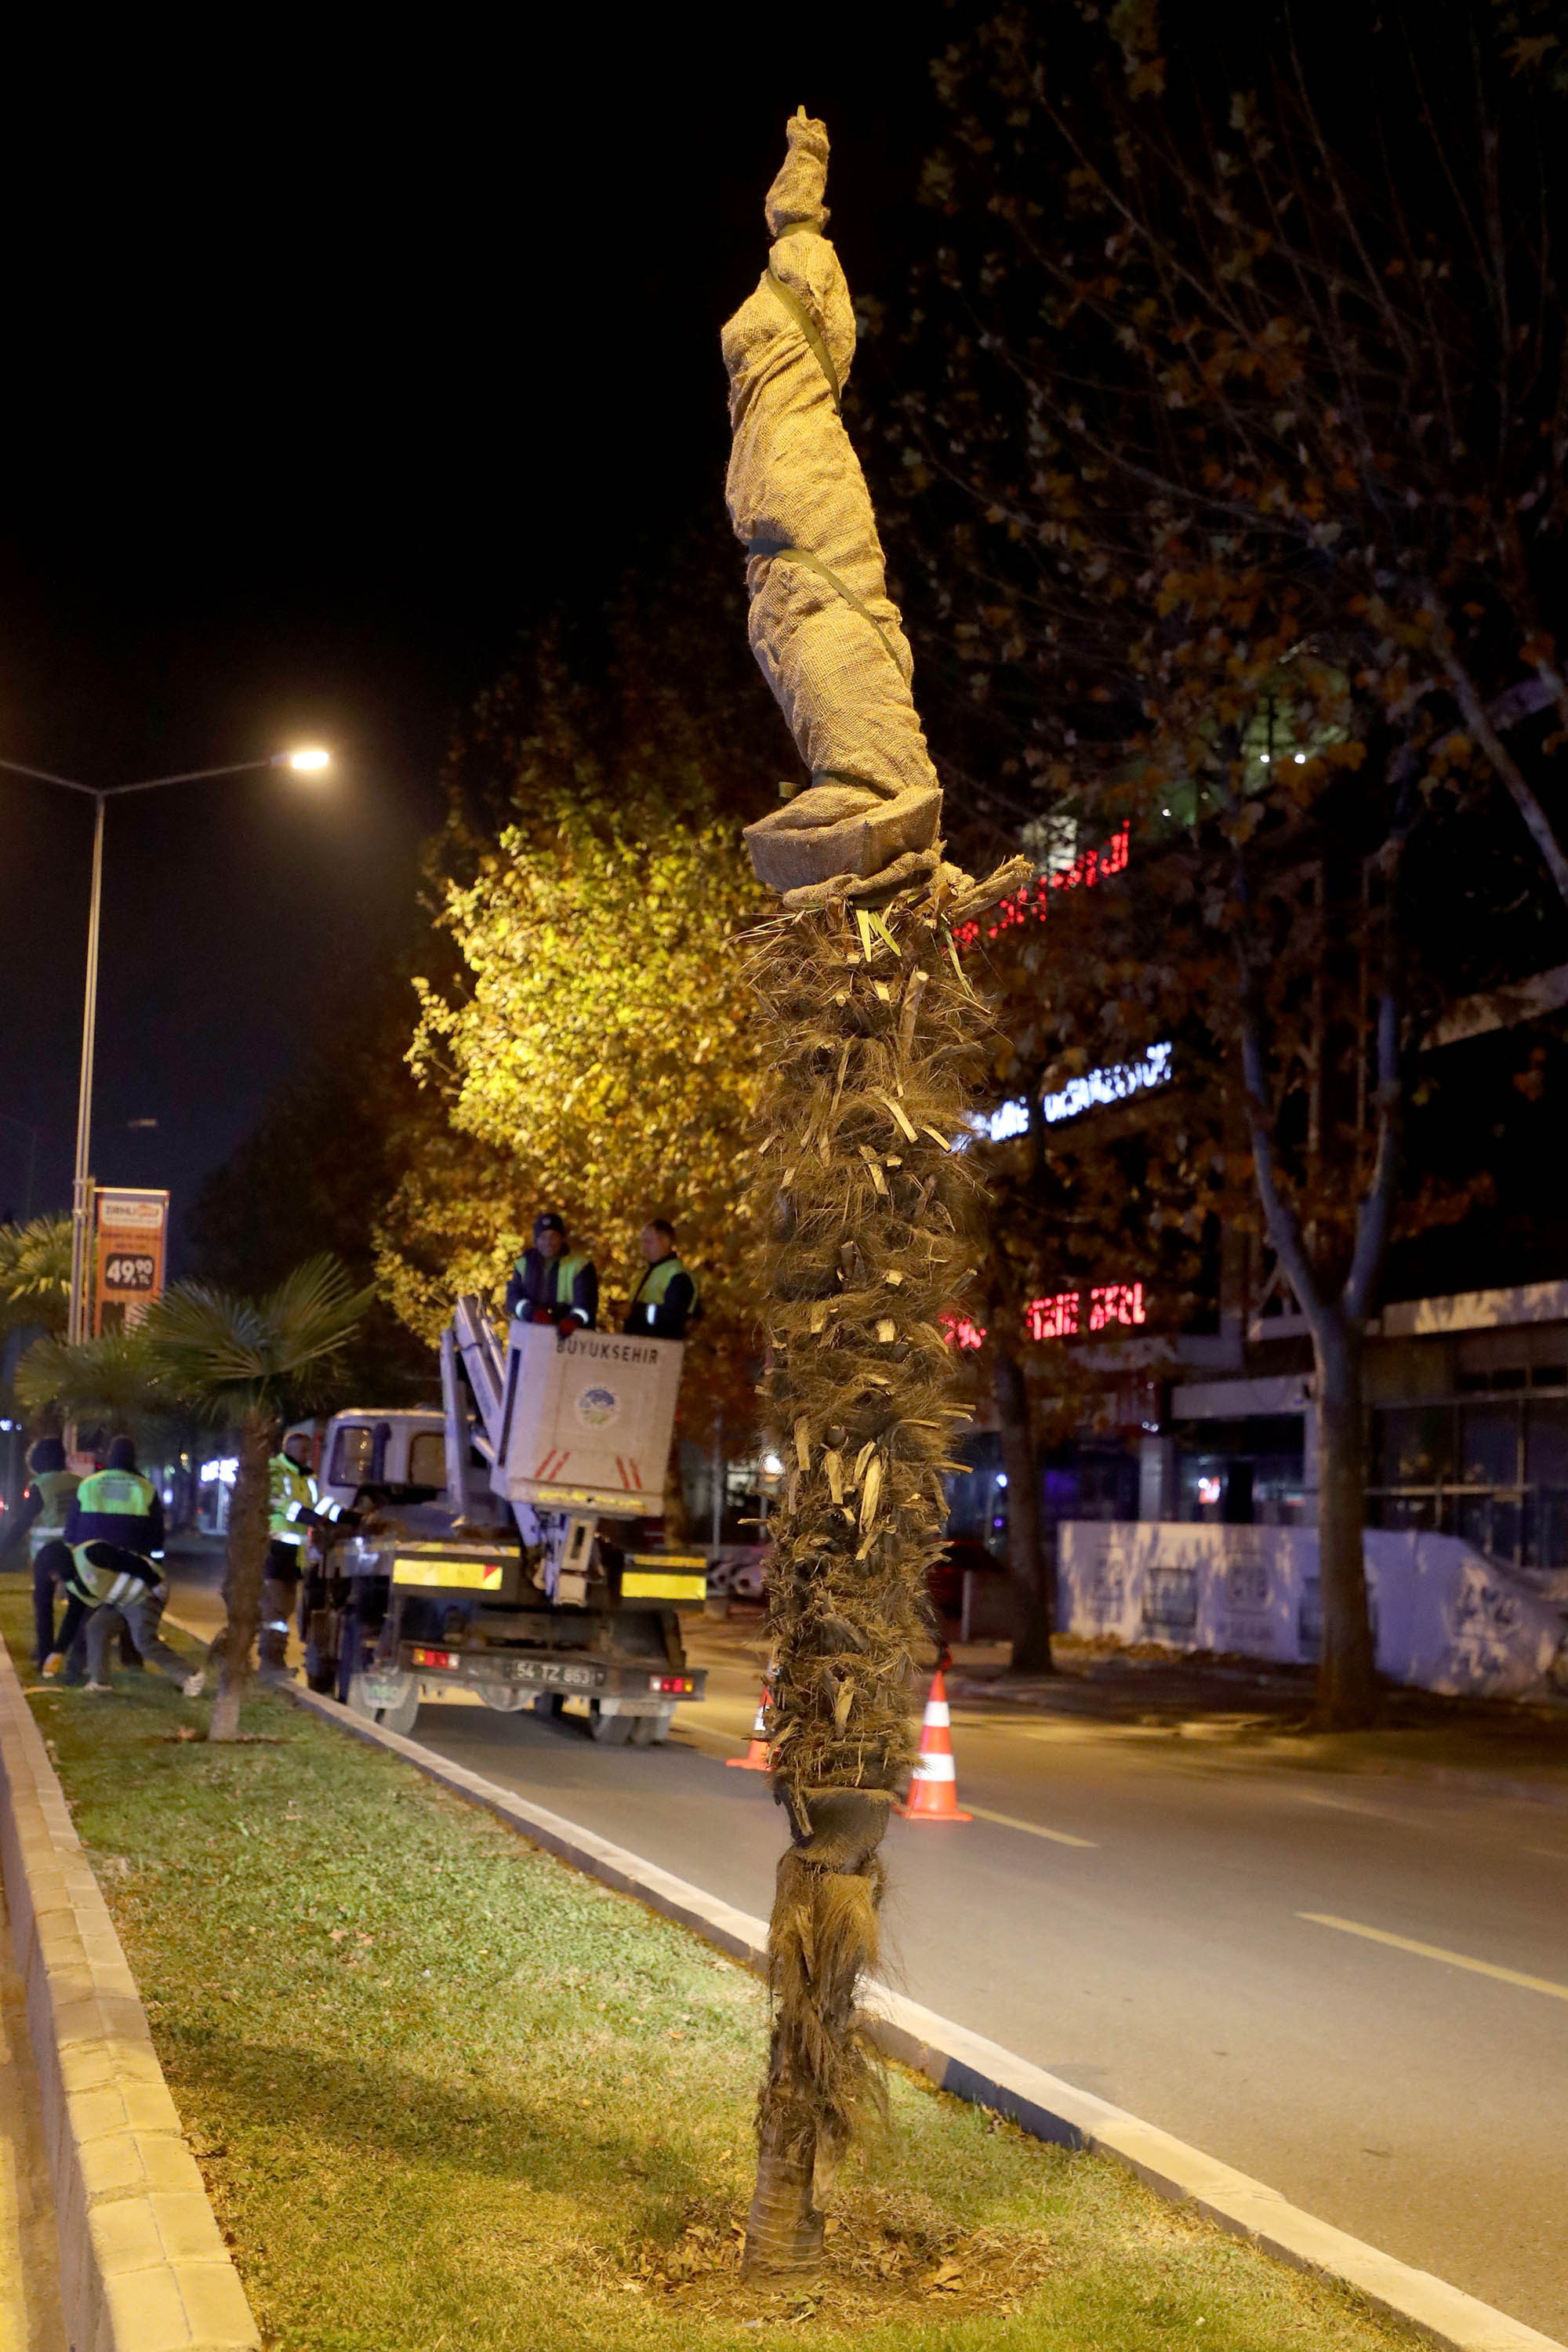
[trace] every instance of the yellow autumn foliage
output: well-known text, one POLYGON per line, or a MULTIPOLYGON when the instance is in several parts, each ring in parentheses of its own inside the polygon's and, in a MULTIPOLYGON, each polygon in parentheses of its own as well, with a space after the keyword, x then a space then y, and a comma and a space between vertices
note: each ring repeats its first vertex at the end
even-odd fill
POLYGON ((400 1315, 433 1338, 459 1289, 500 1290, 540 1208, 556 1208, 600 1266, 603 1322, 613 1321, 642 1269, 637 1237, 649 1217, 668 1217, 711 1314, 735 1314, 743 1247, 742 1136, 758 1067, 734 940, 763 903, 740 846, 740 818, 671 804, 647 785, 630 803, 559 791, 478 855, 470 880, 445 880, 438 919, 461 959, 458 986, 416 982, 421 1011, 409 1060, 423 1085, 442 1096, 450 1129, 405 1174, 381 1233, 380 1272, 400 1315))

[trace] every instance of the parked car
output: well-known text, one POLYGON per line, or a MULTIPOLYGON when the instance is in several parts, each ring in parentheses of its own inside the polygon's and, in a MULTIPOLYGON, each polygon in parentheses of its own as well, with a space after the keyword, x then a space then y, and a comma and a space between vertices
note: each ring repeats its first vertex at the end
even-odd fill
POLYGON ((958 1618, 963 1611, 964 1572, 970 1570, 994 1574, 1004 1573, 1003 1564, 984 1546, 973 1539, 951 1536, 944 1544, 942 1554, 929 1570, 928 1584, 933 1607, 942 1618, 958 1618))
POLYGON ((757 1602, 763 1600, 767 1546, 761 1544, 723 1546, 710 1559, 708 1580, 709 1595, 757 1602))

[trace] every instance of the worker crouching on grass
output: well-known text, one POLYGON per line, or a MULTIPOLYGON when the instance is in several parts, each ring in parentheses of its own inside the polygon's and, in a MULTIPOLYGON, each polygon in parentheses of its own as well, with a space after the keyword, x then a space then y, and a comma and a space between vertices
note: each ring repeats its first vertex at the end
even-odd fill
POLYGON ((42 1672, 48 1678, 58 1675, 79 1627, 86 1622, 89 1672, 87 1692, 108 1692, 108 1643, 114 1635, 125 1629, 142 1659, 192 1697, 201 1695, 203 1672, 187 1673, 184 1664, 162 1639, 158 1629, 168 1593, 163 1572, 163 1534, 162 1502, 153 1484, 137 1471, 132 1441, 123 1435, 111 1442, 104 1469, 82 1481, 65 1523, 64 1538, 71 1562, 66 1577, 67 1612, 42 1672))

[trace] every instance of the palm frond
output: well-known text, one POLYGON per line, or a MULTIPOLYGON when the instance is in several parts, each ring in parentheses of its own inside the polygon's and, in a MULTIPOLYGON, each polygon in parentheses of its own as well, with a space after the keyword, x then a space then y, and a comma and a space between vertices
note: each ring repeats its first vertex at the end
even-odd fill
POLYGON ((73 1346, 53 1334, 39 1339, 25 1352, 16 1368, 14 1385, 20 1402, 35 1412, 53 1406, 70 1418, 103 1417, 121 1421, 167 1411, 174 1401, 165 1372, 151 1349, 144 1328, 114 1330, 73 1346))
POLYGON ((356 1289, 341 1260, 326 1253, 303 1262, 268 1296, 256 1302, 201 1284, 184 1283, 173 1286, 152 1311, 145 1325, 150 1343, 173 1388, 193 1409, 213 1418, 278 1407, 285 1397, 309 1402, 330 1370, 337 1352, 372 1301, 374 1289, 356 1289))
POLYGON ((72 1246, 72 1221, 67 1216, 40 1216, 24 1224, 0 1224, 0 1328, 19 1328, 29 1323, 51 1325, 64 1322, 68 1304, 72 1246))
POLYGON ((260 1312, 270 1327, 280 1366, 287 1370, 300 1370, 337 1349, 363 1316, 376 1296, 374 1284, 356 1289, 346 1267, 332 1253, 323 1253, 302 1263, 261 1303, 260 1312))

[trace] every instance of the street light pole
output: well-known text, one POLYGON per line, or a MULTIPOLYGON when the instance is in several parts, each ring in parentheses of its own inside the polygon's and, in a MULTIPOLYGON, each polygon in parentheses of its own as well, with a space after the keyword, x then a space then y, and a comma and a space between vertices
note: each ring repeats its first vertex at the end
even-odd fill
POLYGON ((300 773, 319 772, 330 763, 330 754, 317 748, 305 747, 263 759, 182 772, 101 790, 11 761, 0 759, 0 769, 92 798, 95 810, 72 1204, 72 1255, 68 1341, 75 1345, 89 1337, 89 1272, 94 1187, 89 1174, 91 1108, 95 1045, 105 812, 107 800, 176 784, 238 774, 283 764, 300 773))
POLYGON ((106 794, 95 793, 95 814, 72 1203, 72 1255, 68 1339, 73 1346, 87 1337, 88 1265, 92 1212, 92 1184, 89 1171, 91 1104, 95 1039, 106 794))

